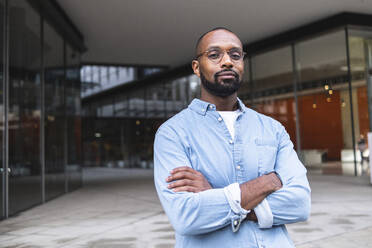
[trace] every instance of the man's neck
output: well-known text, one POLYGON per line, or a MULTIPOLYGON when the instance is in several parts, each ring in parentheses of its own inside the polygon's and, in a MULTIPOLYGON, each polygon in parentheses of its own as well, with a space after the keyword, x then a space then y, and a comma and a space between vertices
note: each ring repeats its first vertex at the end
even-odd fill
POLYGON ((223 97, 216 96, 212 95, 208 92, 207 91, 202 89, 201 94, 201 100, 214 104, 216 106, 216 110, 219 111, 233 111, 238 109, 237 94, 238 93, 235 93, 229 96, 223 97))

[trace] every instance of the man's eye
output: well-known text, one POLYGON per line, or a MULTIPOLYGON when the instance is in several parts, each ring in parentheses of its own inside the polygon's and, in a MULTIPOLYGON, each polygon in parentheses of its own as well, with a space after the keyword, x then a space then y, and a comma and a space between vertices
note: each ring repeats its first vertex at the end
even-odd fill
POLYGON ((215 52, 211 52, 213 53, 209 53, 208 56, 209 59, 218 59, 219 57, 219 53, 215 52))
POLYGON ((232 53, 231 52, 230 57, 234 60, 239 60, 241 58, 241 54, 236 52, 232 53))

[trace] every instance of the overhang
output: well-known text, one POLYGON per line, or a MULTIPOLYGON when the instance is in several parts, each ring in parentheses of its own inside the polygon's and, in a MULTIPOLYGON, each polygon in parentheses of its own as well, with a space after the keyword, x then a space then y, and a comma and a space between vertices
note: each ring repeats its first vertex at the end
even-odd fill
POLYGON ((232 1, 216 0, 205 0, 201 1, 193 0, 184 1, 180 0, 138 0, 134 1, 124 0, 56 0, 72 21, 82 33, 88 50, 83 54, 82 61, 86 63, 100 63, 132 65, 161 65, 175 67, 188 63, 193 58, 195 42, 202 33, 216 26, 225 26, 238 34, 244 44, 249 44, 273 35, 289 30, 344 12, 352 12, 368 14, 372 14, 372 1, 362 0, 314 0, 310 1, 300 0, 236 0, 232 1))

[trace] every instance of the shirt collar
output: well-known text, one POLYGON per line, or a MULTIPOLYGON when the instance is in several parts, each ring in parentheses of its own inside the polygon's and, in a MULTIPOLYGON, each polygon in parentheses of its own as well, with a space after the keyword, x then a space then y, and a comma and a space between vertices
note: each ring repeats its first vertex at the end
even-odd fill
MULTIPOLYGON (((206 115, 206 112, 212 110, 216 110, 216 106, 213 104, 195 98, 190 104, 188 107, 192 110, 196 112, 201 115, 206 115)), ((238 98, 237 99, 238 103, 238 107, 242 113, 245 113, 246 111, 246 107, 242 101, 238 98)))

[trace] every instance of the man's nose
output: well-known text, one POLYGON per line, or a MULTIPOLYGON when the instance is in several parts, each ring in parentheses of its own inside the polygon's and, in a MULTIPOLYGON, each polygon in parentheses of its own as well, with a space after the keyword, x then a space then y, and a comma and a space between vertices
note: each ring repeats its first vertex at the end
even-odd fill
POLYGON ((233 67, 233 63, 228 53, 226 52, 224 52, 223 56, 222 56, 220 64, 221 64, 221 67, 228 68, 229 68, 233 67))

